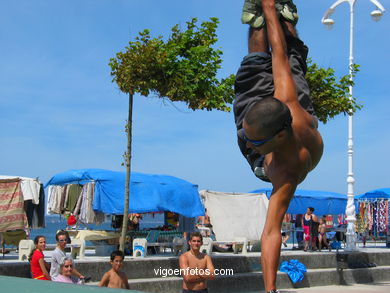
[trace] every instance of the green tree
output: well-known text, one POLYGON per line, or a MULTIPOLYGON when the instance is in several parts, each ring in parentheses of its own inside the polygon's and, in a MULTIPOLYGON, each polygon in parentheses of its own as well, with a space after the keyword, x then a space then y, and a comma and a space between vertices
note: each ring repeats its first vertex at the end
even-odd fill
MULTIPOLYGON (((339 114, 349 115, 355 112, 363 106, 357 103, 354 97, 351 98, 349 94, 349 87, 355 85, 349 74, 342 77, 337 81, 334 70, 330 68, 325 69, 320 67, 310 59, 308 61, 308 68, 306 77, 310 90, 314 109, 317 116, 321 122, 325 123, 339 114)), ((359 70, 359 65, 352 65, 352 77, 354 77, 359 70)))
POLYGON ((191 110, 200 109, 230 111, 230 106, 234 97, 233 87, 234 81, 234 75, 218 81, 216 75, 222 61, 221 57, 222 51, 211 46, 217 41, 216 30, 218 22, 218 18, 211 18, 209 22, 203 22, 201 26, 197 26, 197 18, 188 22, 186 31, 180 31, 179 26, 175 25, 172 29, 171 35, 165 42, 161 36, 155 38, 151 38, 149 30, 143 30, 135 40, 130 42, 125 52, 118 52, 116 58, 111 59, 110 65, 112 70, 112 74, 121 91, 128 93, 138 93, 144 96, 154 95, 163 98, 167 98, 172 101, 181 101, 186 103, 191 110))
POLYGON ((212 18, 198 26, 195 18, 188 22, 186 30, 181 31, 178 25, 173 27, 169 38, 165 42, 162 37, 151 38, 149 30, 145 30, 136 37, 134 41, 130 41, 124 52, 117 53, 115 58, 110 59, 111 73, 113 79, 118 85, 121 91, 129 95, 129 113, 126 128, 128 143, 125 155, 126 175, 124 213, 120 245, 120 249, 124 250, 124 242, 128 220, 129 190, 131 167, 132 121, 133 99, 135 92, 145 96, 155 95, 162 98, 167 98, 172 101, 181 101, 186 103, 191 110, 200 109, 230 111, 229 105, 232 103, 234 95, 233 89, 234 75, 220 80, 216 77, 222 61, 221 57, 222 51, 212 47, 217 40, 216 31, 218 19, 212 18))
MULTIPOLYGON (((116 58, 110 59, 111 74, 121 91, 129 95, 129 113, 126 128, 128 141, 127 150, 124 156, 126 168, 125 199, 124 215, 128 214, 130 176, 131 166, 131 150, 133 98, 135 93, 148 97, 153 95, 162 98, 167 98, 172 101, 180 101, 186 103, 189 108, 193 110, 199 109, 229 111, 234 98, 234 92, 233 88, 235 76, 233 74, 221 80, 217 79, 217 72, 220 68, 222 51, 213 47, 217 40, 216 29, 219 22, 217 18, 210 18, 210 21, 202 22, 200 26, 196 23, 198 19, 194 18, 186 24, 186 30, 181 31, 178 25, 174 26, 168 39, 164 40, 162 36, 151 38, 149 29, 142 31, 123 51, 116 54, 116 58)), ((360 107, 354 100, 350 100, 348 94, 348 86, 353 83, 348 76, 342 78, 337 83, 333 70, 320 68, 315 64, 309 64, 307 77, 313 96, 314 106, 320 121, 325 123, 331 118, 341 113, 351 113, 360 107)), ((124 216, 121 239, 120 250, 124 250, 124 242, 128 218, 124 216)))

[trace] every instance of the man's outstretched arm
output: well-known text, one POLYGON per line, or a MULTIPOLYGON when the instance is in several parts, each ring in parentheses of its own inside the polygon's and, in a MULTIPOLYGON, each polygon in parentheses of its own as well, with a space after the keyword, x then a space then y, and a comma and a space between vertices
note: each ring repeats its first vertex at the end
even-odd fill
POLYGON ((274 96, 286 104, 293 103, 298 103, 296 87, 292 75, 288 57, 287 54, 287 45, 284 31, 280 23, 275 7, 275 0, 262 0, 262 6, 264 14, 266 20, 268 41, 272 50, 272 62, 274 85, 275 89, 274 96))

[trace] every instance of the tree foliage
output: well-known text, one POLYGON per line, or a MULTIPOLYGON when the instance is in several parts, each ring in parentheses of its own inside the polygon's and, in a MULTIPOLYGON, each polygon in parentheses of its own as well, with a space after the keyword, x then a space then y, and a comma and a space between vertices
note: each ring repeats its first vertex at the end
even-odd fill
MULTIPOLYGON (((342 113, 346 115, 356 112, 356 110, 361 109, 362 106, 357 103, 353 96, 350 100, 349 86, 353 86, 354 82, 350 79, 350 75, 342 76, 337 82, 334 70, 330 68, 325 69, 320 67, 310 59, 308 61, 308 68, 306 77, 311 93, 313 105, 317 116, 321 122, 325 123, 336 116, 342 113)), ((352 76, 354 77, 359 70, 359 66, 355 64, 356 65, 352 65, 352 76)))
POLYGON ((197 19, 193 18, 187 25, 186 31, 180 31, 179 26, 175 25, 172 29, 170 36, 165 42, 161 36, 157 38, 151 38, 149 30, 143 30, 135 40, 130 42, 125 52, 117 53, 116 58, 112 58, 110 64, 114 78, 121 91, 128 93, 139 93, 145 97, 152 93, 162 98, 166 97, 172 101, 181 101, 186 103, 192 110, 199 109, 230 111, 229 104, 233 102, 234 95, 233 91, 234 75, 221 80, 217 80, 217 72, 220 68, 222 51, 212 47, 217 40, 216 31, 218 19, 213 17, 207 22, 203 22, 199 28, 197 24, 197 19))
MULTIPOLYGON (((216 71, 220 70, 222 50, 213 48, 217 40, 216 29, 219 22, 217 18, 212 18, 198 26, 197 19, 193 19, 186 23, 187 29, 181 32, 178 25, 174 26, 168 39, 164 40, 162 36, 152 38, 148 29, 138 34, 134 41, 130 41, 124 52, 117 53, 116 58, 110 59, 111 73, 113 79, 118 85, 121 91, 132 94, 138 93, 144 96, 155 95, 161 98, 167 98, 172 101, 181 101, 186 103, 191 110, 200 109, 230 111, 230 106, 234 98, 234 92, 233 88, 235 76, 233 74, 224 79, 218 80, 216 71)), ((310 88, 317 117, 324 123, 341 113, 346 114, 352 113, 361 108, 354 98, 350 99, 348 87, 354 83, 347 74, 337 81, 334 70, 322 68, 308 60, 308 71, 306 77, 310 88)), ((353 77, 358 70, 358 65, 353 65, 353 77)))

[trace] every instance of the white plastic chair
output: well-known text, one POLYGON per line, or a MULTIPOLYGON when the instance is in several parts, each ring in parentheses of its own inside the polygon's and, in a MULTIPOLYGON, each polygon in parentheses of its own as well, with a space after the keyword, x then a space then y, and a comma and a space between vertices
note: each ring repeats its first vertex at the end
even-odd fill
POLYGON ((212 252, 213 244, 213 240, 209 237, 203 237, 203 243, 201 247, 200 248, 200 252, 207 253, 209 256, 212 252))
POLYGON ((147 239, 145 238, 135 238, 133 241, 133 257, 145 257, 147 254, 147 239))
POLYGON ((23 261, 25 256, 27 261, 29 257, 29 256, 34 249, 35 247, 34 241, 33 240, 29 240, 23 239, 25 240, 20 240, 18 249, 19 251, 19 261, 23 261))
POLYGON ((71 257, 74 259, 76 259, 77 255, 80 255, 80 252, 82 241, 78 239, 72 239, 71 242, 70 247, 71 245, 71 257))

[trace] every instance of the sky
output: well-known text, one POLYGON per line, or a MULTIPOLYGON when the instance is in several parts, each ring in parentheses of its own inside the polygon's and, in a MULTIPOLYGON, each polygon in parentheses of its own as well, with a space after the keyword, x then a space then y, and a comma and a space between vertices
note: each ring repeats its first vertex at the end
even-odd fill
MULTIPOLYGON (((237 71, 240 62, 247 52, 247 26, 240 23, 243 0, 66 0, 1 0, 0 8, 0 174, 39 178, 44 183, 57 173, 71 169, 96 168, 125 171, 122 165, 126 142, 125 125, 128 112, 128 97, 120 91, 110 75, 109 61, 144 29, 149 29, 153 37, 161 36, 168 37, 173 26, 178 23, 184 30, 186 22, 195 17, 201 22, 213 17, 219 17, 217 46, 224 52, 222 67, 218 73, 219 79, 237 71)), ((233 114, 217 111, 191 111, 184 104, 156 98, 135 95, 133 112, 133 136, 131 167, 133 171, 176 176, 198 185, 202 189, 230 192, 245 192, 271 186, 255 177, 238 149, 233 114)), ((355 82, 354 95, 364 107, 354 117, 354 158, 355 194, 378 188, 389 187, 389 108, 390 14, 385 13, 380 22, 372 21, 369 14, 375 7, 369 0, 357 0, 355 6, 354 52, 355 62, 361 66, 355 82)), ((295 0, 300 17, 297 27, 300 37, 310 48, 309 56, 320 66, 334 68, 338 77, 348 73, 349 39, 349 5, 344 3, 338 7, 332 17, 336 21, 333 30, 327 31, 321 21, 323 14, 333 4, 334 0, 295 0)), ((342 115, 319 127, 325 143, 324 156, 317 167, 298 188, 347 193, 347 117, 342 115)), ((390 11, 390 0, 380 0, 383 6, 390 11)))

